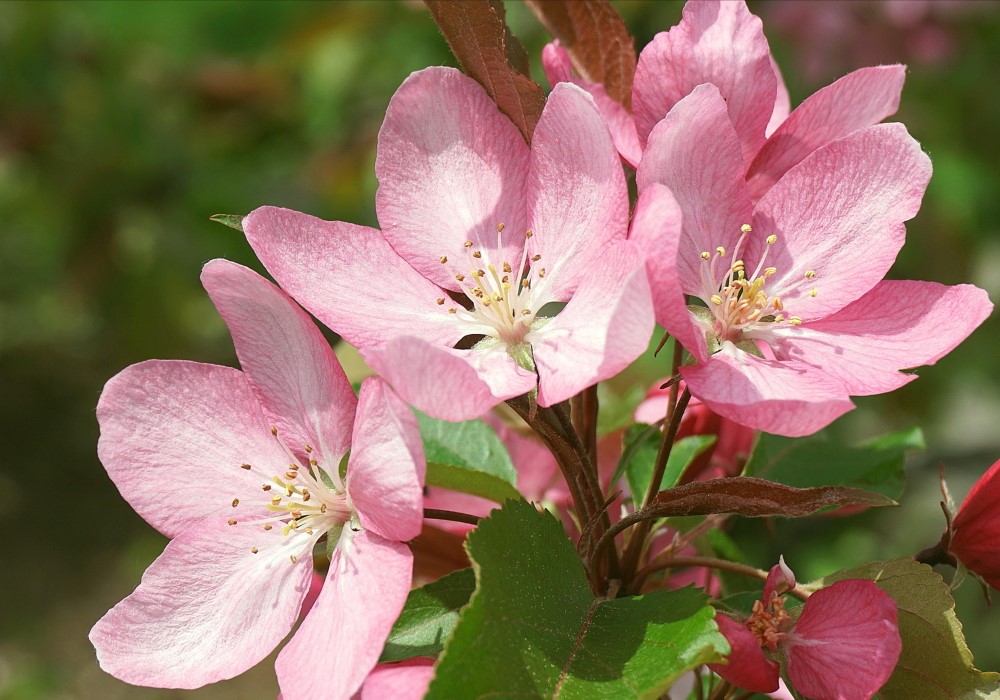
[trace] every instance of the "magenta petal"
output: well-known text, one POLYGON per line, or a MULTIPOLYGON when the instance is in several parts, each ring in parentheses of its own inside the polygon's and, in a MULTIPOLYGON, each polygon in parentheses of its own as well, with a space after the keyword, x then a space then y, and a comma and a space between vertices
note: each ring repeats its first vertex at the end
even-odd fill
POLYGON ((698 284, 702 251, 712 251, 718 246, 729 248, 741 237, 741 226, 750 223, 752 211, 749 195, 744 178, 738 140, 727 115, 725 101, 713 85, 702 85, 680 101, 652 132, 637 173, 637 182, 640 193, 655 182, 668 187, 681 208, 683 219, 682 237, 679 244, 678 273, 687 293, 691 293, 698 284))
POLYGON ((531 345, 539 379, 538 405, 549 406, 569 398, 584 389, 616 374, 627 366, 647 348, 654 324, 653 311, 643 255, 638 245, 630 241, 623 241, 583 267, 591 272, 564 309, 552 320, 524 338, 531 345))
POLYGON ((295 565, 288 559, 308 537, 296 535, 284 538, 277 529, 267 533, 258 527, 240 525, 229 527, 224 522, 216 526, 199 525, 180 534, 168 544, 163 554, 146 570, 137 589, 105 615, 89 633, 102 669, 119 679, 136 685, 191 689, 238 675, 266 657, 291 629, 310 585, 311 558, 303 555, 295 565))
POLYGON ((781 124, 756 156, 747 173, 747 179, 753 196, 756 201, 786 172, 816 149, 861 128, 876 124, 896 111, 905 77, 905 67, 900 65, 863 68, 853 72, 811 95, 781 124))
POLYGON ((869 395, 892 390, 913 379, 915 375, 900 374, 898 370, 932 364, 952 350, 989 316, 993 307, 984 291, 971 285, 947 286, 930 282, 884 280, 861 298, 832 315, 816 322, 778 330, 780 352, 820 367, 826 373, 840 380, 851 395, 869 395))
POLYGON ((525 177, 528 167, 528 148, 516 126, 499 110, 479 83, 452 68, 433 67, 411 74, 392 97, 379 135, 375 168, 379 184, 375 203, 381 228, 392 247, 420 273, 441 285, 456 288, 448 270, 438 261, 442 255, 457 260, 466 260, 465 241, 472 241, 476 248, 496 248, 497 224, 504 223, 508 233, 500 260, 519 260, 522 235, 526 229, 525 200, 525 177))
POLYGON ((183 361, 149 361, 128 367, 107 382, 98 404, 97 415, 101 430, 97 454, 122 495, 141 517, 170 538, 211 518, 226 519, 232 497, 260 493, 260 478, 240 468, 245 462, 279 474, 288 458, 270 433, 270 425, 243 373, 231 368, 183 361))
POLYGON ((345 374, 328 343, 308 316, 284 293, 252 270, 225 260, 208 262, 202 273, 202 282, 230 329, 242 369, 282 440, 288 447, 301 453, 306 444, 316 448, 323 462, 337 464, 349 448, 357 401, 345 374))
POLYGON ((779 665, 765 656, 754 634, 743 624, 721 613, 716 613, 715 620, 720 632, 727 638, 731 648, 727 664, 707 664, 710 669, 734 685, 745 690, 764 693, 771 692, 777 689, 779 684, 779 665))
POLYGON ((682 217, 679 205, 665 186, 654 183, 643 191, 637 202, 628 239, 635 242, 644 250, 656 321, 701 362, 707 360, 707 348, 704 333, 697 326, 686 304, 685 293, 695 294, 699 291, 697 279, 681 279, 678 263, 679 250, 682 228, 682 217))
POLYGON ((901 124, 884 124, 862 128, 815 151, 786 173, 761 200, 754 212, 753 228, 746 259, 755 262, 763 252, 767 235, 776 234, 779 242, 770 249, 766 263, 778 270, 768 283, 769 294, 779 293, 789 314, 797 315, 804 321, 822 318, 839 310, 873 288, 891 266, 905 238, 904 222, 916 215, 931 172, 930 160, 901 124), (803 275, 814 271, 815 279, 803 285, 803 275), (815 298, 809 296, 810 289, 817 289, 815 298), (795 284, 795 289, 780 293, 795 284))
POLYGON ((347 475, 347 491, 363 527, 389 540, 404 541, 414 538, 420 533, 422 522, 422 491, 426 468, 418 424, 412 412, 380 378, 367 378, 361 388, 357 421, 355 425, 347 475))
POLYGON ((314 606, 293 637, 277 657, 276 670, 283 697, 321 700, 347 698, 357 691, 378 660, 392 626, 403 607, 411 585, 413 556, 406 546, 364 531, 355 533, 345 527, 333 557, 326 582, 314 606))
POLYGON ((288 293, 326 325, 357 347, 384 344, 404 330, 436 343, 454 345, 464 334, 459 325, 436 300, 446 296, 439 287, 425 279, 394 252, 378 230, 341 222, 330 222, 287 209, 262 206, 243 219, 244 231, 253 249, 268 271, 288 293))
POLYGON ((478 417, 504 400, 527 393, 537 384, 535 375, 519 367, 507 353, 504 343, 498 343, 486 349, 460 350, 432 345, 418 338, 401 337, 382 348, 364 352, 364 358, 373 369, 385 378, 404 401, 436 418, 453 421, 468 420, 478 417))
POLYGON ((682 21, 668 32, 657 34, 639 55, 633 89, 633 106, 640 139, 645 142, 655 126, 675 104, 701 84, 710 83, 716 85, 728 105, 728 114, 742 144, 742 177, 747 165, 764 142, 766 128, 772 115, 777 89, 770 53, 760 20, 750 13, 743 0, 707 0, 685 3, 682 21))
POLYGON ((374 669, 365 681, 361 689, 361 700, 420 700, 426 693, 430 682, 434 675, 434 660, 427 658, 414 658, 399 663, 381 664, 374 669))
POLYGON ((898 660, 902 644, 898 629, 896 603, 872 581, 852 579, 837 582, 812 594, 804 606, 791 634, 784 640, 783 649, 787 658, 787 671, 793 687, 802 694, 816 700, 869 700, 889 678, 898 660))
POLYGON ((537 265, 546 269, 545 287, 552 298, 565 301, 588 272, 579 262, 590 258, 607 245, 625 238, 628 224, 628 194, 621 163, 607 127, 590 96, 574 84, 558 83, 550 96, 533 135, 528 183, 528 206, 530 227, 534 235, 527 243, 530 253, 542 255, 537 265))
POLYGON ((974 484, 953 520, 953 535, 949 550, 968 568, 981 576, 994 588, 1000 589, 1000 513, 997 508, 1000 498, 1000 459, 974 484))
POLYGON ((681 373, 691 393, 716 413, 743 425, 774 434, 795 437, 812 434, 854 407, 841 383, 816 368, 800 362, 782 362, 760 359, 737 349, 726 341, 721 351, 711 356, 706 364, 682 367, 681 373))

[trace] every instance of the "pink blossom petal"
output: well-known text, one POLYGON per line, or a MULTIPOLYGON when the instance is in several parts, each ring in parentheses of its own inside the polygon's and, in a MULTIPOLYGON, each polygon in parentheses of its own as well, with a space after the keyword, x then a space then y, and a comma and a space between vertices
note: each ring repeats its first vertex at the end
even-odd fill
POLYGON ((773 566, 769 571, 763 590, 762 599, 767 606, 772 596, 777 595, 781 595, 794 588, 796 584, 796 579, 792 571, 785 562, 782 554, 779 558, 779 563, 773 566))
POLYGON ((268 271, 284 289, 326 325, 357 347, 380 346, 400 334, 401 329, 436 343, 452 345, 466 333, 444 307, 435 302, 446 293, 418 273, 396 254, 377 230, 341 222, 330 222, 287 209, 262 207, 249 214, 242 222, 248 241, 268 271))
POLYGON ((239 467, 245 463, 281 474, 288 458, 270 433, 270 425, 243 374, 232 368, 182 361, 149 361, 128 367, 107 382, 98 404, 97 415, 101 430, 97 453, 116 487, 140 516, 170 538, 210 518, 227 519, 231 499, 237 495, 259 493, 260 478, 239 467))
POLYGON ((378 665, 366 679, 361 689, 361 700, 420 700, 426 693, 430 682, 434 675, 434 660, 427 658, 414 658, 399 663, 378 665))
POLYGON ((737 349, 730 342, 724 342, 722 350, 714 354, 706 364, 682 367, 681 373, 691 392, 716 413, 743 425, 774 434, 795 437, 811 434, 824 427, 853 407, 845 390, 839 382, 810 365, 793 361, 782 362, 760 359, 737 349))
POLYGON ((490 260, 499 267, 501 260, 519 260, 525 226, 525 177, 528 167, 528 148, 514 124, 502 113, 479 84, 453 68, 433 67, 410 74, 391 99, 379 136, 375 170, 380 185, 375 199, 379 222, 390 245, 419 272, 439 285, 458 290, 451 273, 438 260, 443 255, 457 261, 466 259, 465 241, 472 241, 476 248, 496 248, 497 224, 504 223, 507 231, 498 260, 490 260))
POLYGON ((790 97, 779 67, 771 55, 771 62, 772 70, 775 76, 777 88, 776 98, 771 117, 765 130, 765 136, 769 138, 782 123, 788 118, 790 110, 790 97))
POLYGON ((483 416, 482 420, 492 427, 507 449, 517 473, 517 488, 526 499, 537 503, 554 498, 561 505, 568 497, 568 492, 560 473, 558 464, 552 452, 531 434, 524 434, 508 424, 493 412, 483 416))
POLYGON ((639 55, 633 89, 633 107, 640 140, 645 142, 656 125, 681 99, 705 82, 716 85, 728 106, 728 115, 742 145, 742 168, 738 174, 742 177, 748 164, 764 142, 765 130, 773 113, 777 90, 777 81, 772 66, 769 48, 759 19, 750 13, 743 1, 708 0, 684 4, 682 21, 668 32, 657 34, 639 55))
POLYGON ((551 88, 555 87, 558 83, 572 81, 574 74, 570 57, 568 52, 561 44, 560 40, 556 39, 544 46, 541 55, 542 67, 551 88))
POLYGON ((744 178, 738 140, 727 115, 725 101, 713 85, 701 85, 680 101, 652 132, 637 173, 637 182, 640 193, 655 182, 668 187, 681 208, 683 219, 677 266, 684 292, 693 293, 700 288, 700 253, 721 246, 730 249, 741 236, 741 226, 750 223, 752 211, 749 195, 744 178))
POLYGON ((656 319, 658 323, 700 361, 707 360, 707 348, 704 332, 698 328, 686 304, 685 291, 696 295, 698 282, 692 279, 682 281, 679 266, 679 248, 682 236, 682 216, 679 206, 668 189, 654 182, 642 192, 636 205, 629 238, 640 246, 646 255, 646 264, 656 319))
POLYGON ((1000 459, 977 481, 970 491, 953 521, 953 535, 949 549, 968 568, 981 576, 994 588, 1000 589, 1000 513, 997 508, 1000 498, 1000 459))
POLYGON ((530 227, 534 235, 527 242, 530 254, 542 256, 535 265, 546 269, 545 288, 552 299, 566 300, 590 271, 578 262, 592 258, 599 250, 626 237, 629 213, 628 193, 620 160, 605 123, 590 96, 580 88, 568 83, 558 83, 552 91, 533 135, 528 183, 528 206, 530 227))
POLYGON ((328 343, 308 316, 283 292, 252 270, 225 260, 208 262, 202 273, 202 282, 229 327, 243 371, 284 443, 293 450, 302 451, 305 445, 313 446, 324 461, 336 465, 349 448, 357 401, 345 374, 328 343))
POLYGON ((267 656, 292 628, 309 587, 312 557, 301 555, 297 564, 289 562, 290 553, 300 554, 303 536, 282 537, 277 529, 266 533, 260 527, 219 525, 194 526, 170 541, 162 555, 147 569, 138 588, 103 617, 89 633, 102 669, 119 679, 136 685, 192 689, 240 674, 267 656))
POLYGON ((898 370, 932 364, 953 349, 989 316, 993 307, 984 291, 971 285, 947 286, 931 282, 883 280, 864 296, 827 318, 808 324, 776 330, 775 335, 781 338, 779 356, 787 355, 822 368, 824 372, 840 380, 851 395, 869 395, 889 391, 912 380, 916 375, 901 374, 898 370))
POLYGON ((380 656, 390 630, 403 607, 411 585, 413 556, 406 546, 364 531, 355 533, 345 527, 333 556, 326 582, 316 603, 291 640, 278 655, 276 670, 282 693, 285 697, 318 700, 347 698, 359 689, 380 656))
POLYGON ((778 688, 779 672, 779 665, 765 656, 754 634, 743 624, 721 613, 717 613, 714 620, 730 645, 731 649, 727 664, 707 664, 710 669, 734 685, 742 689, 760 693, 772 692, 778 688))
POLYGON ((786 637, 783 644, 791 684, 801 694, 817 700, 866 700, 874 695, 889 678, 897 662, 902 646, 898 628, 896 603, 872 581, 852 579, 840 581, 811 595, 805 604, 791 634, 786 637))
POLYGON ((587 387, 616 374, 627 366, 647 348, 654 324, 653 311, 643 256, 638 245, 630 241, 624 241, 602 254, 589 267, 593 273, 558 315, 542 327, 529 333, 524 339, 531 344, 539 379, 538 402, 540 406, 549 406, 569 398, 587 387))
POLYGON ((537 384, 535 375, 519 367, 506 352, 506 345, 498 343, 488 348, 478 348, 463 350, 434 346, 421 339, 404 336, 379 349, 373 349, 364 353, 364 358, 373 369, 385 378, 404 401, 436 418, 453 421, 468 420, 478 417, 502 401, 527 393, 537 384))
POLYGON ((863 68, 853 72, 811 95, 781 124, 756 156, 748 171, 747 178, 754 201, 758 200, 787 171, 815 150, 858 129, 876 124, 896 111, 905 77, 905 67, 900 65, 863 68))
POLYGON ((771 279, 767 290, 789 290, 780 294, 788 315, 793 314, 806 321, 825 317, 865 294, 883 278, 904 242, 904 222, 916 215, 931 172, 930 160, 901 124, 883 124, 863 128, 814 152, 787 173, 760 201, 754 213, 754 235, 750 238, 746 260, 757 261, 766 247, 765 240, 770 234, 778 235, 778 243, 770 248, 766 263, 778 269, 771 279), (815 279, 803 284, 806 272, 815 272, 815 279), (815 299, 809 295, 810 289, 817 289, 815 299))
POLYGON ((426 468, 418 424, 412 412, 380 378, 365 379, 360 392, 358 418, 355 424, 347 475, 347 490, 363 527, 387 539, 401 541, 412 539, 420 533, 423 518, 422 491, 426 468))

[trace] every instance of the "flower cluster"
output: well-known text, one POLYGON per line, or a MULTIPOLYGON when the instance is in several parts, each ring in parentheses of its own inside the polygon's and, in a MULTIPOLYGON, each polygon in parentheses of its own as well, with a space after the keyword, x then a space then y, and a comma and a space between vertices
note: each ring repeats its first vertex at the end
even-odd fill
MULTIPOLYGON (((271 652, 300 620, 316 560, 330 563, 317 596, 276 662, 283 698, 399 697, 405 686, 426 689, 432 661, 375 668, 413 582, 413 558, 408 543, 421 533, 425 507, 465 511, 464 533, 492 503, 425 484, 424 447, 412 406, 438 420, 487 419, 511 448, 521 494, 558 512, 582 541, 596 540, 641 511, 644 493, 626 494, 627 505, 610 509, 616 459, 600 459, 598 441, 569 440, 558 410, 627 367, 647 349, 658 322, 689 359, 636 413, 643 422, 666 420, 659 479, 673 438, 712 433, 718 441, 676 480, 682 485, 740 474, 758 430, 786 436, 811 435, 852 408, 850 397, 888 392, 916 378, 905 369, 933 363, 971 333, 993 309, 984 292, 972 286, 885 280, 931 176, 930 160, 901 124, 879 124, 896 110, 903 81, 902 65, 860 69, 816 93, 793 110, 757 18, 741 2, 689 1, 679 25, 655 37, 637 59, 631 113, 598 83, 576 76, 567 48, 554 41, 541 55, 552 88, 529 143, 479 83, 453 68, 431 67, 408 76, 389 102, 376 149, 378 230, 265 205, 240 222, 250 246, 280 288, 246 268, 220 259, 206 264, 201 281, 230 330, 242 370, 173 360, 131 366, 109 381, 98 404, 100 458, 124 499, 171 541, 135 590, 97 623, 91 634, 102 668, 126 682, 160 687, 193 688, 241 673, 271 652), (303 308, 358 350, 374 372, 356 395, 328 344, 303 308), (520 435, 489 411, 508 400, 541 438, 520 435), (626 172, 634 169, 638 197, 632 204, 626 172), (566 450, 583 457, 567 467, 566 450)), ((813 593, 799 612, 786 609, 782 596, 797 585, 784 563, 773 568, 750 618, 716 617, 733 650, 728 663, 709 666, 735 686, 760 693, 777 689, 781 657, 792 685, 810 698, 870 698, 890 676, 900 652, 896 604, 871 581, 845 580, 813 593)), ((995 584, 995 549, 983 554, 982 511, 989 496, 976 491, 954 521, 953 552, 995 584)), ((632 537, 617 576, 634 576, 638 558, 651 550, 644 537, 654 530, 632 537)), ((607 572, 596 563, 587 570, 593 581, 607 572)), ((687 538, 677 552, 697 553, 687 538)))

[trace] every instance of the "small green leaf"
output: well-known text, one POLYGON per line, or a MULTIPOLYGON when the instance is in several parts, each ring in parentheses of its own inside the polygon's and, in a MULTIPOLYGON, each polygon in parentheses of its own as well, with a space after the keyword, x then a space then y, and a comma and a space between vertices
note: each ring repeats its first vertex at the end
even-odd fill
POLYGON ((516 488, 516 472, 505 447, 493 429, 481 420, 476 420, 454 423, 435 419, 416 411, 428 467, 426 482, 429 486, 436 486, 487 498, 499 503, 509 498, 518 499, 520 495, 516 488))
POLYGON ((235 230, 243 233, 242 221, 245 217, 243 215, 227 214, 216 214, 209 217, 211 221, 216 222, 235 230))
MULTIPOLYGON (((629 487, 634 499, 641 501, 646 494, 653 471, 661 437, 660 431, 656 431, 651 435, 644 433, 645 438, 626 467, 625 473, 629 487)), ((712 435, 695 435, 678 440, 672 447, 660 486, 658 491, 675 486, 688 466, 701 454, 715 443, 716 437, 712 435)))
POLYGON ((924 440, 919 427, 888 434, 853 447, 842 445, 822 433, 804 438, 787 438, 761 433, 746 468, 745 474, 796 487, 839 485, 873 491, 895 499, 902 494, 904 483, 903 466, 908 452, 925 449, 924 440))
POLYGON ((400 661, 420 656, 432 656, 440 652, 455 626, 459 616, 459 610, 467 604, 475 588, 475 575, 470 567, 449 574, 434 582, 411 591, 402 612, 391 631, 380 659, 382 663, 400 661))
POLYGON ((881 700, 952 700, 995 699, 1000 697, 1000 673, 978 671, 973 665, 973 657, 965 641, 961 625, 954 611, 955 604, 947 585, 931 567, 907 557, 883 562, 875 562, 828 576, 808 587, 822 587, 844 579, 871 579, 896 602, 899 612, 899 629, 902 640, 902 651, 894 673, 878 695, 881 700))
POLYGON ((426 698, 447 700, 488 696, 584 698, 658 698, 675 678, 695 666, 720 660, 730 648, 718 631, 706 595, 693 587, 613 600, 595 599, 588 585, 581 561, 559 523, 551 514, 541 513, 524 501, 509 501, 471 532, 466 544, 476 572, 477 588, 469 605, 465 608, 439 662, 426 698))

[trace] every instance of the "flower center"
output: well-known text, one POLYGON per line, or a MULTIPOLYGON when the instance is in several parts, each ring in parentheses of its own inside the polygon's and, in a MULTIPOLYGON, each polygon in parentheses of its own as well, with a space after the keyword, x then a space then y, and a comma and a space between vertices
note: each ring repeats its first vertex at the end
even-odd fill
MULTIPOLYGON (((739 257, 752 228, 747 223, 741 227, 741 235, 726 263, 727 251, 721 245, 712 252, 706 251, 701 252, 700 274, 702 289, 701 297, 709 309, 692 310, 696 317, 708 333, 719 341, 730 341, 734 343, 756 339, 767 340, 767 334, 779 325, 799 325, 802 321, 798 316, 786 315, 781 296, 813 280, 816 272, 807 271, 801 280, 777 289, 769 280, 778 272, 775 267, 765 265, 770 249, 779 240, 776 234, 769 235, 765 240, 766 246, 754 270, 748 275, 744 260, 739 257)), ((809 297, 815 297, 818 290, 814 287, 807 292, 809 297)))
MULTIPOLYGON (((313 546, 323 535, 342 526, 352 518, 353 510, 349 502, 339 473, 335 470, 324 469, 315 457, 313 447, 304 444, 303 450, 307 457, 304 465, 279 437, 277 429, 272 427, 271 432, 290 459, 283 472, 275 473, 273 469, 262 469, 246 463, 241 464, 240 468, 260 476, 263 481, 260 494, 245 500, 236 497, 231 501, 232 508, 254 506, 255 513, 246 519, 232 517, 227 521, 230 526, 259 526, 264 531, 272 534, 276 529, 283 538, 291 538, 293 546, 289 559, 294 565, 300 556, 311 553, 313 546), (263 515, 261 508, 271 514, 263 515)), ((250 549, 256 555, 264 548, 281 544, 281 540, 269 536, 261 539, 270 543, 250 549)))
POLYGON ((760 600, 755 601, 751 615, 746 624, 757 640, 760 646, 771 651, 777 651, 778 644, 785 634, 780 629, 788 618, 788 613, 784 609, 784 599, 773 594, 767 606, 760 600))
MULTIPOLYGON (((507 260, 490 261, 490 250, 475 249, 472 241, 465 241, 466 267, 456 267, 453 274, 468 302, 468 307, 454 304, 448 308, 448 312, 467 324, 475 326, 469 333, 495 338, 511 346, 519 345, 531 329, 539 310, 548 300, 544 294, 546 268, 540 266, 541 255, 528 256, 527 241, 535 234, 529 229, 525 234, 521 257, 516 266, 507 260)), ((497 251, 504 250, 500 240, 505 228, 503 223, 497 225, 497 251)), ((450 300, 439 297, 436 302, 443 307, 450 300)), ((449 259, 443 255, 439 261, 444 265, 449 265, 449 259)))

